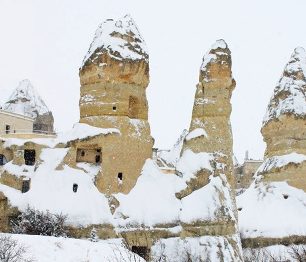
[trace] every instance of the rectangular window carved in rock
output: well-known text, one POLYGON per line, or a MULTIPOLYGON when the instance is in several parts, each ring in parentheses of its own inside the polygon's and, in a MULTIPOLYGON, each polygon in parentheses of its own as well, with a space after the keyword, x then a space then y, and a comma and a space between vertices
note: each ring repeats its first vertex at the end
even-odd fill
POLYGON ((33 166, 35 163, 35 159, 36 155, 35 150, 31 150, 28 149, 24 150, 24 155, 25 165, 33 166))
POLYGON ((94 146, 92 148, 88 147, 89 148, 78 148, 77 151, 76 158, 76 162, 82 162, 96 164, 100 164, 102 160, 102 153, 101 148, 98 148, 94 146))

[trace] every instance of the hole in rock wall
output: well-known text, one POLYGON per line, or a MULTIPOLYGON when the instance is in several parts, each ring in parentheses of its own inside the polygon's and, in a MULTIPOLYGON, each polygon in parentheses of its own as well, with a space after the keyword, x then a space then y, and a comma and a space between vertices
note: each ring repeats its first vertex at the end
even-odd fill
POLYGON ((6 164, 7 162, 7 160, 3 154, 0 154, 0 166, 2 166, 6 164))
POLYGON ((145 246, 132 246, 132 252, 135 253, 146 260, 147 261, 149 257, 150 250, 145 246))
POLYGON ((24 155, 25 165, 33 166, 35 163, 35 158, 36 154, 35 150, 30 150, 26 149, 28 150, 24 150, 24 155))
POLYGON ((288 199, 288 195, 286 194, 283 195, 284 199, 288 199))
POLYGON ((9 134, 10 132, 10 128, 11 130, 10 125, 6 125, 5 132, 6 130, 6 134, 9 134))
POLYGON ((21 192, 24 193, 28 192, 30 188, 30 180, 23 180, 22 183, 22 188, 21 192))
POLYGON ((115 106, 113 106, 113 111, 116 111, 117 109, 117 107, 115 106))
POLYGON ((120 172, 118 174, 118 180, 122 181, 123 179, 123 174, 124 173, 120 172))
POLYGON ((73 192, 76 193, 78 189, 78 184, 73 184, 73 192))

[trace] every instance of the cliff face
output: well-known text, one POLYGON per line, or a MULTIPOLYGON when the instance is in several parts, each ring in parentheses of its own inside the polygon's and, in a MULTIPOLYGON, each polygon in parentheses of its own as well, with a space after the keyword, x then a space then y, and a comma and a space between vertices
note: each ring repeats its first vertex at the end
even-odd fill
POLYGON ((4 104, 3 109, 7 111, 27 116, 35 119, 34 124, 34 131, 50 133, 54 132, 54 119, 52 113, 48 108, 45 103, 31 83, 28 79, 26 79, 21 81, 17 87, 13 92, 6 103, 4 104))
MULTIPOLYGON (((117 20, 109 19, 100 25, 96 32, 92 43, 79 71, 81 86, 80 109, 80 122, 98 127, 109 128, 116 128, 120 130, 121 136, 111 146, 110 152, 113 152, 113 158, 108 167, 105 161, 102 165, 103 169, 97 180, 98 187, 101 191, 110 193, 115 192, 128 192, 135 184, 145 160, 151 156, 152 152, 153 140, 150 134, 150 127, 148 121, 148 105, 146 95, 146 89, 149 83, 149 57, 147 52, 145 43, 141 36, 135 23, 129 14, 117 20), (124 174, 123 183, 118 184, 117 177, 118 172, 124 174), (131 159, 136 160, 131 163, 131 159)), ((102 156, 104 149, 111 145, 102 144, 102 156)))
POLYGON ((275 88, 265 115, 261 132, 267 145, 265 153, 265 160, 264 164, 260 170, 260 174, 263 174, 266 180, 271 181, 286 181, 293 186, 306 190, 306 127, 305 129, 306 121, 306 51, 302 48, 296 48, 293 53, 289 61, 285 67, 283 74, 275 88))

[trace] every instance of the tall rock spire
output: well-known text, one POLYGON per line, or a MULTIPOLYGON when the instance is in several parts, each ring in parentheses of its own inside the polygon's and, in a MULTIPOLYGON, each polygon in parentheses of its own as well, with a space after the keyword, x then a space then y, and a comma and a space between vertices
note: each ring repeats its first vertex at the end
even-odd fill
POLYGON ((225 41, 223 40, 218 40, 213 45, 207 54, 204 56, 200 71, 199 82, 196 89, 195 98, 192 114, 192 118, 189 131, 190 132, 185 141, 183 151, 190 149, 195 153, 204 152, 214 152, 224 154, 226 166, 226 174, 228 181, 232 184, 233 175, 232 174, 232 144, 233 146, 230 118, 232 108, 230 101, 232 92, 236 85, 235 81, 232 77, 231 66, 231 53, 225 41))
POLYGON ((150 127, 148 121, 148 104, 146 96, 146 89, 149 83, 149 58, 144 41, 140 34, 134 20, 128 15, 116 20, 109 19, 102 23, 97 30, 79 72, 81 85, 80 108, 80 122, 103 128, 118 128, 122 134, 109 144, 102 144, 102 158, 108 147, 110 151, 114 155, 112 159, 104 160, 103 170, 97 180, 97 185, 100 190, 107 193, 122 192, 127 193, 134 186, 146 159, 151 157, 152 153, 153 140, 150 133, 150 127), (123 182, 118 183, 117 174, 121 174, 120 178, 123 182), (108 165, 105 161, 109 161, 108 165))
POLYGON ((231 68, 231 54, 224 40, 218 40, 204 57, 200 71, 199 83, 197 84, 191 122, 189 132, 185 138, 183 147, 180 158, 177 165, 177 174, 182 177, 186 184, 185 188, 175 194, 181 200, 183 208, 180 217, 183 224, 183 234, 187 235, 196 232, 201 235, 208 235, 212 237, 219 236, 222 241, 229 242, 231 247, 235 252, 233 261, 242 261, 242 253, 237 223, 237 213, 234 194, 231 185, 233 186, 232 137, 230 121, 231 107, 230 101, 232 92, 235 86, 235 81, 232 77, 231 68), (191 206, 198 210, 202 210, 200 215, 194 215, 190 211, 191 206))

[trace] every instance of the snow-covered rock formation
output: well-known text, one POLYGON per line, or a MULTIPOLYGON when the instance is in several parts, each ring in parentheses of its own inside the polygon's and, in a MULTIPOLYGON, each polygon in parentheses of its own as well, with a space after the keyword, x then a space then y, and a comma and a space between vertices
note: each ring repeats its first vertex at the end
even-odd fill
POLYGON ((182 201, 183 209, 181 217, 186 234, 190 234, 197 231, 196 228, 203 226, 203 230, 202 235, 217 236, 226 239, 231 239, 230 244, 235 252, 235 261, 240 261, 242 257, 239 237, 238 236, 237 217, 235 201, 231 184, 233 187, 232 138, 230 121, 231 105, 230 101, 232 92, 235 87, 235 81, 232 77, 231 66, 231 54, 224 40, 218 40, 204 57, 200 72, 199 83, 196 89, 195 99, 189 133, 185 138, 181 157, 177 165, 177 174, 182 177, 185 184, 184 188, 176 193, 177 197, 182 201))
POLYGON ((53 127, 54 121, 52 113, 48 108, 45 103, 40 96, 37 91, 28 79, 26 79, 21 81, 17 87, 13 92, 6 103, 3 105, 3 109, 6 111, 27 116, 35 119, 34 126, 33 124, 34 131, 41 131, 49 133, 54 131, 53 127))
POLYGON ((305 243, 306 239, 306 208, 306 127, 306 53, 304 49, 300 47, 295 49, 275 89, 270 101, 263 123, 262 134, 267 145, 263 164, 258 169, 256 175, 256 181, 242 195, 238 196, 238 203, 240 231, 247 244, 258 243, 261 245, 270 245, 274 243, 305 243))
POLYGON ((113 156, 112 160, 103 159, 103 171, 97 177, 97 185, 100 191, 106 193, 129 192, 135 184, 146 159, 152 156, 153 140, 150 133, 150 126, 148 122, 148 105, 146 95, 146 89, 149 83, 149 59, 145 43, 140 34, 134 21, 131 16, 127 15, 116 20, 109 19, 102 23, 97 30, 88 52, 85 57, 79 73, 81 85, 80 110, 80 122, 93 126, 107 128, 116 128, 120 130, 121 134, 109 144, 99 142, 99 146, 106 152, 108 147, 113 156))

